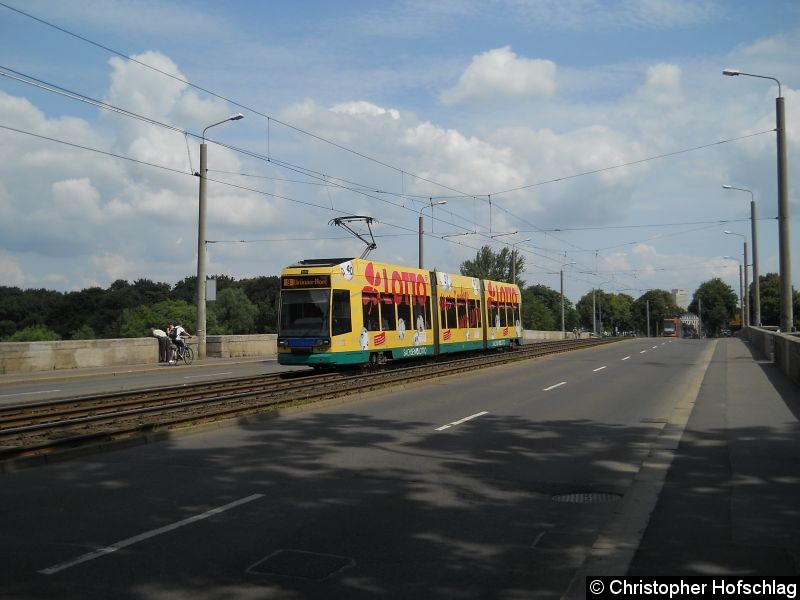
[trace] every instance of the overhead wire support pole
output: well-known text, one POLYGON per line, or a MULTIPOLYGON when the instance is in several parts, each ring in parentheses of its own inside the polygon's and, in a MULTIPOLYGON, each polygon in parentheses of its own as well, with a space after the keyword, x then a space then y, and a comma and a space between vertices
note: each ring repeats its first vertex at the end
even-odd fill
POLYGON ((785 114, 784 100, 780 81, 774 77, 742 72, 736 69, 725 68, 722 73, 727 76, 746 76, 770 80, 775 82, 778 87, 778 95, 776 99, 776 125, 777 159, 778 206, 780 293, 780 330, 784 332, 794 332, 791 262, 790 234, 788 188, 788 177, 785 114))

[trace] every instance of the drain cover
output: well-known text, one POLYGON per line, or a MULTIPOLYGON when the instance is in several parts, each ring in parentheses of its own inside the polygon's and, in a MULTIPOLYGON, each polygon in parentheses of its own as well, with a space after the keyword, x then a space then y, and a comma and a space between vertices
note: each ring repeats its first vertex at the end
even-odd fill
POLYGON ((274 575, 297 578, 320 581, 354 564, 354 560, 347 557, 296 550, 279 550, 247 569, 249 573, 268 575, 274 575))
POLYGON ((552 499, 555 502, 573 504, 581 504, 604 503, 614 502, 620 498, 620 495, 610 493, 588 492, 581 493, 577 493, 561 494, 553 496, 552 499))

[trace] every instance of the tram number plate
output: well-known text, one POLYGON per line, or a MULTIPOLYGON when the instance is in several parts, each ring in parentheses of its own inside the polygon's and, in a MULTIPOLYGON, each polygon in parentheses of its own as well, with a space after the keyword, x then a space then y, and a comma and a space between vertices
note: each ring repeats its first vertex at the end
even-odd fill
POLYGON ((404 349, 402 353, 402 357, 411 357, 424 356, 428 354, 428 347, 415 347, 413 348, 404 349))

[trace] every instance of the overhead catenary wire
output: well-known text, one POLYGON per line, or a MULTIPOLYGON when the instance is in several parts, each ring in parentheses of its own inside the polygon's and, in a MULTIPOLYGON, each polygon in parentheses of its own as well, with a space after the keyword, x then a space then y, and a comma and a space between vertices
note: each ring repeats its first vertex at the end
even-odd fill
MULTIPOLYGON (((402 190, 400 194, 375 189, 372 194, 392 194, 402 200, 413 197, 405 194, 405 188, 404 178, 406 174, 420 180, 443 188, 459 194, 453 197, 471 198, 482 201, 485 195, 487 202, 491 196, 495 196, 533 187, 599 173, 610 170, 634 165, 675 155, 702 149, 725 143, 772 132, 774 129, 739 137, 685 149, 612 166, 535 183, 489 194, 468 194, 454 188, 442 184, 432 179, 419 176, 404 169, 400 169, 390 164, 358 151, 357 151, 291 124, 287 123, 207 89, 192 83, 183 78, 171 73, 161 70, 135 58, 98 43, 86 37, 72 32, 47 21, 8 5, 0 1, 0 6, 4 7, 75 38, 95 46, 173 79, 248 111, 266 118, 267 122, 267 162, 276 162, 271 159, 270 138, 270 125, 272 121, 283 126, 347 152, 359 157, 400 173, 402 190)), ((172 171, 181 172, 174 169, 108 152, 98 151, 104 154, 142 164, 172 171)), ((144 120, 156 125, 165 126, 182 133, 186 139, 190 135, 197 136, 178 128, 144 118, 144 120)), ((579 251, 590 251, 552 235, 552 239, 569 246, 579 251)), ((513 218, 528 223, 523 219, 501 206, 497 205, 498 208, 513 218)), ((45 139, 49 139, 79 148, 89 149, 89 148, 43 136, 36 136, 45 139)), ((290 198, 284 197, 282 198, 295 202, 300 202, 307 205, 330 210, 330 208, 324 207, 290 198)), ((274 194, 260 190, 250 190, 256 193, 265 194, 278 198, 283 197, 278 194, 274 194)), ((127 110, 129 114, 119 111, 114 111, 135 118, 142 117, 127 110)), ((530 224, 537 231, 544 233, 552 232, 530 224)), ((363 190, 352 189, 343 186, 343 189, 349 189, 354 192, 364 194, 363 190)), ((463 219, 461 216, 448 211, 451 216, 463 219)), ((188 150, 187 142, 187 152, 189 156, 191 172, 191 154, 188 150)), ((407 208, 391 202, 386 203, 403 208, 407 208)), ((555 259, 549 256, 543 256, 548 260, 554 261, 555 259)), ((231 185, 227 182, 216 181, 221 184, 231 185)), ((513 243, 498 241, 507 245, 513 243)), ((16 131, 22 131, 12 128, 6 128, 16 131)), ((287 162, 281 168, 287 168, 287 162)), ((373 196, 369 196, 376 200, 381 200, 373 196)), ((230 148, 235 151, 240 151, 240 149, 230 148)), ((331 185, 328 180, 324 185, 331 185)), ((520 246, 520 250, 524 250, 524 246, 520 246)), ((488 230, 491 230, 491 222, 488 230)), ((364 189, 369 189, 366 185, 364 189)), ((478 225, 476 222, 471 224, 478 225)), ((332 176, 324 176, 329 178, 332 176)))
MULTIPOLYGON (((768 130, 679 150, 597 169, 507 189, 486 194, 469 194, 436 181, 399 168, 373 157, 288 123, 206 88, 139 60, 125 53, 98 42, 3 2, 0 2, 1 6, 39 23, 132 62, 198 90, 267 119, 267 160, 271 158, 270 143, 270 125, 273 121, 297 132, 399 173, 403 182, 406 174, 420 180, 454 192, 460 197, 478 199, 485 196, 488 201, 491 197, 544 185, 608 171, 694 151, 775 131, 775 128, 768 130)), ((497 207, 516 219, 520 217, 501 207, 497 207)))

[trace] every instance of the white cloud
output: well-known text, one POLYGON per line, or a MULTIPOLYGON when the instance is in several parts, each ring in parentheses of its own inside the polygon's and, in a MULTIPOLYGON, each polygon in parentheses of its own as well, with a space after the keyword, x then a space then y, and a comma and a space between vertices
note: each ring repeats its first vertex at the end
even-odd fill
POLYGON ((549 60, 520 58, 507 46, 502 48, 494 49, 473 57, 472 62, 461 75, 456 86, 443 92, 440 96, 441 101, 446 104, 493 100, 505 97, 526 97, 551 96, 556 90, 556 64, 549 60))
POLYGON ((12 286, 23 286, 29 282, 28 278, 24 273, 17 259, 14 255, 4 251, 0 251, 0 284, 12 286))
POLYGON ((374 104, 364 101, 356 101, 337 104, 331 108, 331 112, 353 115, 357 115, 380 116, 387 115, 395 120, 399 119, 399 112, 395 109, 385 109, 374 104))

